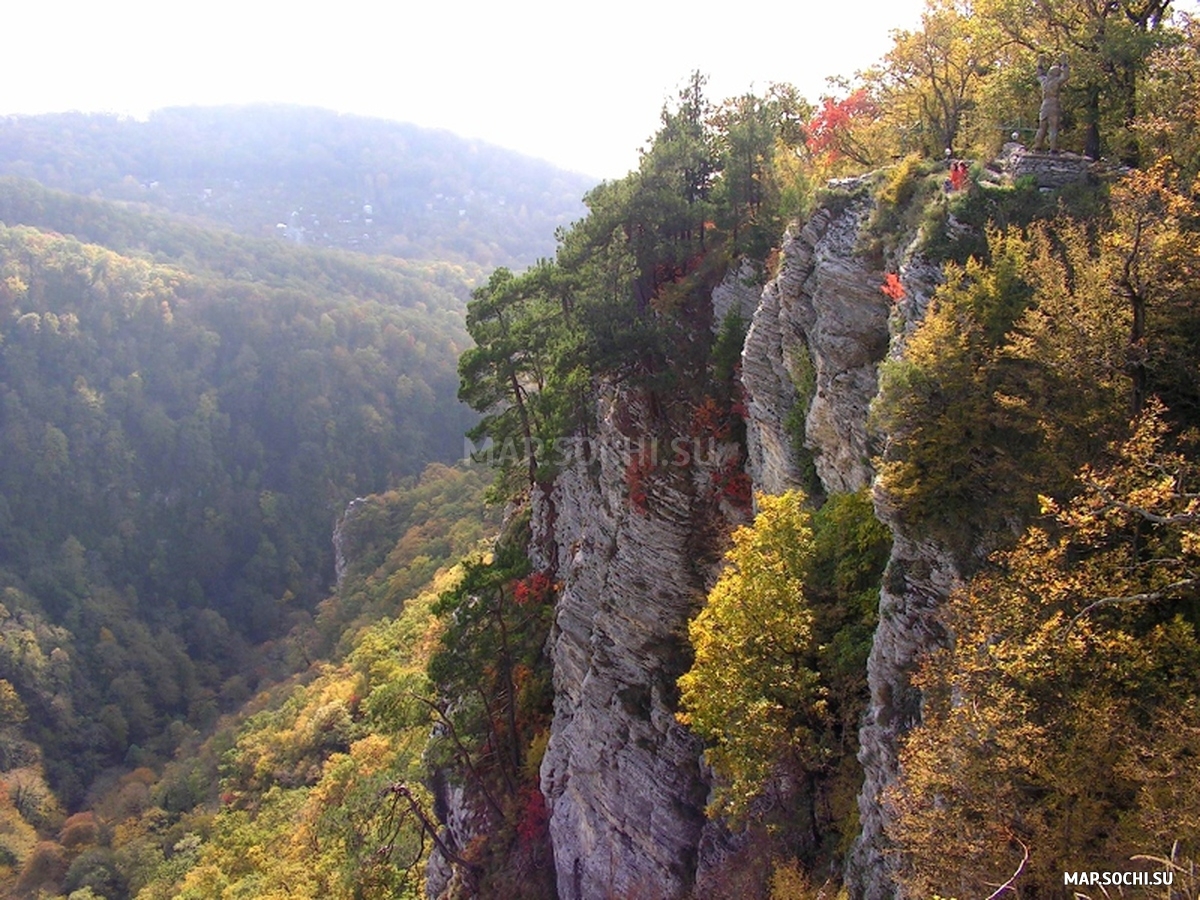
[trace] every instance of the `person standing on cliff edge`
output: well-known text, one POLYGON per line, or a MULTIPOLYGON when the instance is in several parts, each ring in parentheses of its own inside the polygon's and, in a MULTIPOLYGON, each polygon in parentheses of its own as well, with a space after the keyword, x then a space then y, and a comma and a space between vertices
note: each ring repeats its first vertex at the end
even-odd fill
POLYGON ((1039 113, 1039 125, 1032 148, 1036 151, 1044 150, 1048 131, 1050 153, 1058 153, 1057 141, 1061 116, 1060 89, 1067 80, 1069 75, 1068 57, 1064 54, 1058 63, 1051 66, 1047 71, 1045 56, 1039 60, 1037 77, 1042 89, 1043 98, 1039 113))

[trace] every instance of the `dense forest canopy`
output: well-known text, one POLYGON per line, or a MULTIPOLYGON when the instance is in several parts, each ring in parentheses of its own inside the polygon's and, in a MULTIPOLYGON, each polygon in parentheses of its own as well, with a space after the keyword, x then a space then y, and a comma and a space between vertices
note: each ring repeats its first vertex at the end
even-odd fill
POLYGON ((114 763, 169 754, 175 740, 169 724, 204 727, 265 675, 287 671, 302 648, 250 655, 252 647, 307 628, 334 575, 330 531, 348 501, 415 477, 431 461, 457 459, 469 413, 454 402, 456 358, 470 342, 462 327, 462 274, 451 267, 373 264, 365 259, 212 232, 11 181, 5 183, 0 218, 30 224, 0 227, 0 571, 11 646, 3 674, 30 714, 11 734, 6 765, 41 754, 51 783, 64 803, 76 804, 96 772, 114 763), (120 252, 33 226, 81 232, 121 247, 120 252), (33 658, 19 648, 22 634, 32 641, 33 658))
POLYGON ((143 121, 109 115, 72 113, 0 118, 0 173, 34 179, 58 190, 147 205, 229 226, 247 235, 279 237, 299 243, 420 259, 521 267, 552 251, 554 230, 582 214, 579 197, 595 180, 491 145, 415 126, 297 106, 160 109, 143 121))

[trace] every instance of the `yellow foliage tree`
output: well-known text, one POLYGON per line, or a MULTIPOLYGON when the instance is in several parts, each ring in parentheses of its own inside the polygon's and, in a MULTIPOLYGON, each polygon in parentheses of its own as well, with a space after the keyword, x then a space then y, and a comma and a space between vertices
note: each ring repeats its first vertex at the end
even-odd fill
POLYGON ((904 151, 922 150, 926 156, 939 158, 947 148, 959 154, 969 142, 970 112, 975 109, 980 83, 991 73, 990 66, 1001 56, 1003 40, 991 22, 974 16, 971 4, 956 0, 929 0, 922 15, 920 29, 893 32, 893 45, 871 77, 879 82, 886 120, 899 136, 904 151))
POLYGON ((1151 401, 1130 438, 1114 448, 1116 461, 1103 469, 1084 467, 1079 477, 1081 494, 1064 507, 1044 499, 1047 525, 1029 529, 1017 546, 950 600, 945 620, 955 644, 928 657, 914 680, 925 692, 924 720, 901 749, 901 779, 887 798, 895 815, 890 834, 900 852, 900 873, 907 895, 985 896, 1011 876, 1022 895, 1054 895, 1066 870, 1109 868, 1139 853, 1166 853, 1178 839, 1180 853, 1196 855, 1200 821, 1195 801, 1200 785, 1200 647, 1195 630, 1200 603, 1200 470, 1193 455, 1168 449, 1162 406, 1151 401))
POLYGON ((813 532, 803 493, 791 491, 777 497, 760 495, 754 523, 735 530, 724 570, 702 610, 689 625, 689 637, 695 650, 695 664, 679 681, 682 710, 678 718, 711 743, 705 758, 723 780, 716 794, 712 812, 736 816, 744 814, 780 762, 803 759, 810 748, 809 731, 823 717, 824 705, 817 674, 804 663, 812 642, 813 615, 804 602, 803 588, 813 560, 813 532))

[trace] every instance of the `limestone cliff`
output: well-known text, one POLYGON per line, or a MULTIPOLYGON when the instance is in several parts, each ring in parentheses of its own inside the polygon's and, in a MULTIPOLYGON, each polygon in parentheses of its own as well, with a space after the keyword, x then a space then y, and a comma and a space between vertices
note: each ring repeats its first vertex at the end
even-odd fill
MULTIPOLYGON (((867 900, 884 900, 894 897, 885 832, 889 811, 882 801, 882 793, 898 774, 897 754, 900 737, 919 721, 921 699, 910 678, 919 656, 946 639, 937 618, 938 609, 960 579, 960 562, 945 548, 907 530, 883 491, 875 490, 876 514, 893 533, 893 548, 880 591, 879 618, 868 663, 869 706, 861 728, 859 758, 864 770, 864 783, 859 799, 861 831, 848 863, 847 877, 853 896, 867 900)), ((941 277, 941 269, 916 255, 901 267, 900 279, 905 291, 891 318, 891 355, 902 355, 906 340, 922 317, 941 277)))
MULTIPOLYGON (((675 721, 676 679, 687 665, 686 626, 718 572, 724 539, 746 513, 714 486, 740 459, 737 443, 670 442, 687 432, 686 415, 673 398, 614 380, 600 383, 593 417, 553 481, 533 488, 531 561, 559 585, 549 649, 553 664, 554 718, 539 778, 547 804, 559 896, 565 900, 603 900, 611 897, 674 900, 704 895, 705 878, 738 841, 704 820, 709 787, 700 743, 675 721)), ((872 460, 886 450, 886 436, 871 434, 868 422, 880 363, 888 353, 901 353, 941 276, 940 269, 908 254, 899 269, 906 297, 894 305, 881 290, 886 275, 876 256, 862 251, 875 203, 865 179, 854 184, 784 237, 778 272, 762 292, 742 352, 742 380, 747 410, 747 468, 755 489, 776 494, 796 485, 829 493, 860 490, 873 482, 872 460)), ((881 495, 875 509, 895 536, 869 666, 870 706, 860 734, 865 783, 859 802, 863 830, 846 871, 853 897, 892 897, 884 844, 885 814, 879 793, 895 777, 897 740, 919 717, 919 698, 908 682, 915 659, 942 638, 933 614, 958 578, 960 567, 944 550, 905 532, 881 495)), ((748 307, 752 290, 743 271, 714 291, 714 312, 748 307)), ((466 818, 443 811, 443 821, 457 822, 465 840, 473 831, 466 818)))
POLYGON ((819 208, 797 234, 789 230, 783 241, 781 271, 767 286, 747 337, 742 357, 742 380, 747 394, 749 471, 757 489, 774 494, 805 482, 799 442, 811 456, 817 477, 827 492, 858 490, 871 482, 870 444, 867 429, 867 408, 876 391, 876 369, 888 346, 888 304, 880 289, 884 274, 874 270, 854 250, 874 204, 865 193, 844 209, 819 208), (797 434, 796 404, 804 404, 802 435, 797 434))
MULTIPOLYGON (((799 484, 805 487, 804 454, 810 455, 815 474, 825 492, 854 491, 873 483, 872 457, 886 451, 886 437, 869 433, 868 410, 877 390, 878 365, 888 353, 902 354, 905 340, 922 317, 941 275, 941 268, 909 253, 899 270, 905 297, 892 308, 880 288, 886 274, 859 251, 874 205, 864 183, 854 183, 857 199, 817 209, 802 228, 785 236, 779 273, 764 291, 743 351, 743 382, 747 392, 749 468, 757 489, 775 493, 799 484)), ((958 578, 959 566, 945 550, 905 531, 882 495, 876 497, 877 516, 893 530, 893 548, 880 599, 879 620, 868 665, 870 703, 860 736, 860 758, 866 778, 859 802, 862 831, 846 873, 853 896, 877 900, 894 895, 884 854, 886 810, 880 803, 881 791, 895 778, 897 740, 919 717, 919 697, 908 681, 917 657, 943 639, 934 614, 958 578)))
MULTIPOLYGON (((657 429, 653 406, 635 392, 607 388, 597 406, 596 429, 583 454, 563 470, 549 491, 534 492, 535 565, 554 570, 562 585, 552 643, 556 702, 551 740, 540 772, 547 799, 560 895, 565 900, 617 897, 682 898, 710 862, 727 849, 702 816, 708 787, 700 760, 701 746, 674 721, 675 680, 681 670, 686 623, 713 579, 719 557, 713 539, 730 528, 736 516, 713 501, 711 479, 735 449, 700 455, 687 466, 659 465, 648 482, 644 509, 631 502, 627 473, 639 442, 657 429)), ((881 290, 885 273, 860 251, 874 205, 865 182, 850 186, 852 198, 821 208, 784 238, 779 271, 762 292, 742 353, 742 378, 747 404, 748 469, 756 489, 776 493, 818 478, 824 492, 855 491, 873 482, 872 457, 882 450, 868 428, 868 409, 877 389, 877 367, 888 352, 902 352, 904 338, 920 319, 941 271, 914 259, 901 269, 907 297, 894 308, 881 290)), ((895 741, 919 713, 907 679, 916 655, 941 638, 931 616, 958 574, 942 552, 902 533, 881 507, 880 516, 894 528, 896 540, 870 665, 871 706, 863 732, 862 760, 867 779, 860 803, 864 828, 850 874, 856 895, 887 897, 890 887, 882 849, 883 814, 877 795, 895 774, 895 741)), ((734 301, 719 295, 718 304, 745 303, 744 286, 734 301)))
POLYGON ((709 585, 717 559, 712 538, 728 528, 730 511, 714 493, 712 475, 736 457, 737 445, 701 446, 687 462, 673 450, 664 453, 641 484, 645 499, 632 498, 628 477, 632 458, 648 451, 647 438, 661 426, 649 398, 636 391, 608 387, 601 392, 593 437, 557 478, 552 489, 534 494, 536 566, 554 571, 562 586, 550 645, 554 668, 555 712, 550 740, 541 769, 541 787, 547 799, 560 898, 573 900, 614 897, 677 898, 686 896, 694 881, 708 787, 700 767, 701 745, 675 721, 676 680, 685 662, 686 625, 709 585))

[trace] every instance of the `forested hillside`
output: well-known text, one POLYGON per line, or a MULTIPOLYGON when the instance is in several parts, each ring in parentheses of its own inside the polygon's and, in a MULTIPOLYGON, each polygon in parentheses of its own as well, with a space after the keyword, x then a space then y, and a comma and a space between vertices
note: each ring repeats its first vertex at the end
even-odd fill
POLYGON ((128 201, 220 223, 250 236, 274 236, 300 244, 359 250, 366 253, 484 265, 527 265, 552 251, 554 231, 582 215, 581 196, 596 180, 497 147, 414 126, 296 106, 160 109, 143 121, 108 115, 70 113, 0 118, 0 173, 34 179, 51 188, 113 200, 128 201))
MULTIPOLYGON (((256 654, 243 654, 245 704, 216 721, 176 721, 171 733, 179 748, 172 760, 143 754, 101 774, 84 799, 66 808, 42 783, 36 761, 5 771, 8 792, 0 802, 0 863, 5 897, 70 896, 78 900, 125 897, 206 899, 224 896, 312 897, 420 897, 422 846, 430 837, 413 811, 430 808, 422 753, 435 711, 421 701, 429 695, 425 668, 441 628, 430 607, 460 576, 453 563, 495 531, 495 517, 482 507, 482 477, 435 464, 391 491, 362 500, 345 528, 346 567, 335 591, 321 605, 315 625, 327 644, 296 634, 291 641, 332 660, 297 667, 296 676, 263 679, 252 695, 246 692, 256 654)), ((150 647, 127 640, 128 625, 121 634, 128 664, 153 655, 150 647)), ((6 732, 13 733, 22 724, 10 689, 6 701, 6 732)), ((116 649, 109 647, 106 658, 115 665, 116 649)))
POLYGON ((477 277, 449 263, 388 261, 239 236, 17 180, 0 181, 0 779, 1 889, 12 897, 601 900, 1080 897, 1063 872, 1138 872, 1174 882, 1122 885, 1123 897, 1200 897, 1200 532, 1200 207, 1200 30, 1161 2, 935 0, 875 68, 813 103, 785 84, 715 102, 696 71, 667 105, 635 172, 586 193, 586 215, 558 233, 554 257, 477 277), (1050 62, 1067 69, 1057 152, 1031 148, 1050 62), (436 465, 460 453, 463 428, 475 442, 475 467, 436 465))
POLYGON ((63 808, 77 808, 97 774, 115 764, 136 765, 169 759, 184 732, 210 727, 218 714, 245 699, 261 679, 289 673, 309 653, 322 652, 338 640, 314 631, 313 617, 334 576, 331 530, 350 498, 399 485, 433 461, 457 459, 469 414, 455 402, 455 360, 469 342, 462 325, 463 274, 452 267, 386 263, 210 232, 9 181, 0 200, 0 310, 0 578, 3 582, 4 682, 11 701, 4 728, 3 768, 43 775, 63 808), (110 247, 45 229, 69 230, 110 247))

